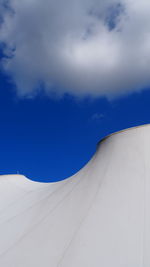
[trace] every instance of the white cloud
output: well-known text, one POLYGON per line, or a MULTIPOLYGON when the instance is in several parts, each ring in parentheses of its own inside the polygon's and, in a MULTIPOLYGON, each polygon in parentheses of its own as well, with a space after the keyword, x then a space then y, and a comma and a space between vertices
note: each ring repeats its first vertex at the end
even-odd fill
POLYGON ((150 73, 149 69, 150 63, 150 1, 146 0, 122 0, 118 1, 114 0, 42 0, 0 0, 1 25, 0 30, 0 42, 5 44, 5 54, 7 57, 3 63, 5 69, 12 77, 16 85, 19 96, 32 96, 38 92, 41 84, 47 94, 63 95, 65 93, 70 93, 79 97, 89 95, 93 97, 104 95, 110 97, 139 90, 150 85, 150 73))
POLYGON ((104 114, 100 113, 94 113, 91 118, 91 119, 95 121, 95 120, 98 121, 102 120, 104 118, 104 114))

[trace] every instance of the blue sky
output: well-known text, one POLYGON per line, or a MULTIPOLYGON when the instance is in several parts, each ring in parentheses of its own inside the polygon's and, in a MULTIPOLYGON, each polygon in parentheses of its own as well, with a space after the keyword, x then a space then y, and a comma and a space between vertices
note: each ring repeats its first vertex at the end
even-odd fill
POLYGON ((95 152, 97 143, 105 136, 122 129, 150 122, 150 76, 149 72, 150 54, 150 36, 149 32, 150 24, 150 2, 138 0, 69 0, 55 1, 45 0, 44 6, 42 0, 37 1, 15 0, 1 0, 0 5, 0 123, 1 128, 0 135, 0 174, 7 174, 20 173, 34 180, 47 182, 60 180, 68 177, 75 173, 87 163, 95 152))
POLYGON ((18 99, 12 85, 8 82, 8 78, 1 73, 0 78, 0 123, 1 127, 0 136, 0 161, 1 163, 0 174, 12 174, 18 172, 32 179, 40 181, 56 181, 67 177, 73 174, 86 164, 95 151, 97 143, 105 136, 115 131, 137 125, 145 124, 150 122, 150 90, 146 90, 140 93, 135 93, 129 96, 109 102, 106 98, 100 98, 93 101, 87 98, 79 101, 70 96, 64 96, 61 100, 55 99, 51 99, 46 96, 41 94, 32 99, 18 99))

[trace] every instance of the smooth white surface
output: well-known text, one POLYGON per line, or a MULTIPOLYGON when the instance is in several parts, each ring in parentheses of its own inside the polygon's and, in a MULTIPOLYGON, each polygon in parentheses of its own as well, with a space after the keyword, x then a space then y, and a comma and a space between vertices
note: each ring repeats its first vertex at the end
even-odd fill
POLYGON ((150 126, 145 126, 128 130, 111 136, 102 142, 92 160, 78 173, 67 180, 53 184, 42 184, 33 182, 22 176, 17 175, 3 176, 0 177, 0 266, 5 267, 99 267, 150 267, 150 126))

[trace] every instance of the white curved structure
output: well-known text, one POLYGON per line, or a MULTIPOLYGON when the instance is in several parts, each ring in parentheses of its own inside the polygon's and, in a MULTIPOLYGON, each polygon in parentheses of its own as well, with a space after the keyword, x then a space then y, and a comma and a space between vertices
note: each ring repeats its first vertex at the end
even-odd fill
POLYGON ((105 139, 98 148, 96 153, 90 162, 79 172, 74 176, 61 182, 54 184, 43 184, 30 181, 23 176, 0 176, 0 266, 5 267, 150 267, 150 126, 144 126, 128 130, 111 136, 105 139))

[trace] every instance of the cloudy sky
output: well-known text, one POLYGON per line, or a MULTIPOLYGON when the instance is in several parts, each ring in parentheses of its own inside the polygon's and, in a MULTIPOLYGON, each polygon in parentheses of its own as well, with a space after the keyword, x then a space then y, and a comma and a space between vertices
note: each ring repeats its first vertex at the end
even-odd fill
POLYGON ((149 122, 150 112, 149 102, 150 98, 150 76, 149 72, 150 54, 150 2, 146 0, 60 0, 0 0, 0 89, 1 103, 0 110, 1 138, 0 142, 1 148, 0 156, 1 164, 1 173, 7 173, 20 172, 35 179, 47 180, 51 177, 56 180, 69 176, 82 167, 90 158, 95 150, 96 144, 103 136, 120 129, 149 122))

